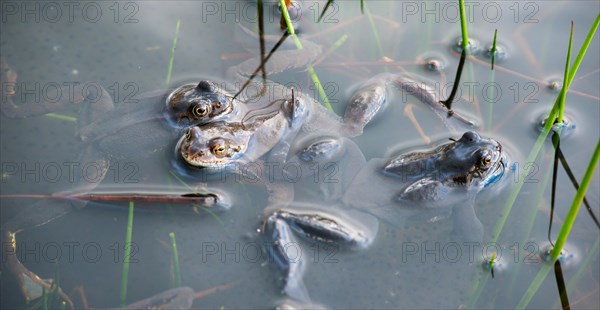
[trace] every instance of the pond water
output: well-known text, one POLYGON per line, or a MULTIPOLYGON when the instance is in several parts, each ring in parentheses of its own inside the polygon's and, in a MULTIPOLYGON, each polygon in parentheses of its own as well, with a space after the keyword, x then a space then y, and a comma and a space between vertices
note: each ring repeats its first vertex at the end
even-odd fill
MULTIPOLYGON (((515 307, 542 265, 537 257, 547 240, 551 183, 546 182, 552 166, 552 147, 548 140, 534 163, 524 162, 537 137, 536 121, 551 109, 558 92, 548 87, 550 80, 562 79, 571 19, 575 24, 573 59, 600 9, 599 2, 504 1, 500 2, 468 2, 470 37, 477 40, 483 50, 467 60, 461 82, 461 99, 454 103, 454 109, 479 120, 481 135, 499 140, 510 155, 513 169, 501 186, 484 189, 475 201, 475 210, 485 229, 484 243, 469 244, 451 237, 452 220, 411 219, 398 226, 382 220, 374 243, 366 250, 352 250, 302 242, 302 253, 309 261, 304 281, 313 302, 332 308, 459 308, 472 303, 476 284, 486 277, 485 287, 474 305, 481 308, 515 307), (515 179, 524 174, 528 176, 496 243, 490 243, 515 179), (483 253, 497 250, 508 267, 490 279, 480 266, 483 253), (498 28, 498 43, 506 52, 492 72, 485 51, 492 42, 494 30, 498 28)), ((225 79, 225 69, 258 54, 258 48, 243 49, 254 40, 243 36, 239 24, 257 29, 255 1, 40 2, 4 1, 2 7, 0 53, 18 74, 16 103, 43 99, 54 86, 95 80, 108 89, 117 105, 127 105, 132 96, 164 88, 176 23, 181 21, 171 80, 225 79)), ((264 186, 229 179, 208 183, 209 190, 227 191, 233 208, 220 213, 178 211, 181 206, 147 211, 143 204, 136 205, 132 240, 135 252, 129 268, 127 302, 137 301, 173 287, 169 232, 176 234, 182 285, 200 291, 231 282, 234 286, 195 301, 194 308, 272 308, 283 299, 281 275, 269 261, 256 253, 260 242, 256 233, 268 197, 264 186)), ((305 1, 298 36, 322 45, 325 58, 314 67, 336 113, 342 114, 354 88, 378 73, 404 70, 430 78, 446 98, 460 58, 455 49, 461 31, 455 2, 366 1, 370 16, 361 15, 359 1, 337 1, 319 24, 315 18, 327 1, 305 1), (442 74, 427 71, 423 61, 432 58, 443 62, 442 74), (338 48, 333 47, 341 38, 346 38, 338 48)), ((17 235, 19 256, 24 265, 43 278, 59 278, 62 289, 82 308, 82 300, 73 289, 82 287, 90 307, 117 307, 120 302, 122 262, 127 222, 127 202, 89 203, 88 207, 17 235)), ((69 164, 75 162, 82 146, 75 134, 75 122, 46 115, 15 120, 0 116, 0 147, 2 167, 1 194, 51 194, 77 187, 69 179, 69 164)), ((463 132, 449 132, 426 106, 391 89, 387 106, 355 141, 367 159, 386 157, 410 148, 428 148, 427 142, 408 118, 404 108, 410 105, 426 136, 435 142, 460 137, 463 132)), ((560 145, 576 177, 581 180, 600 135, 600 66, 598 38, 594 39, 568 93, 566 113, 576 128, 560 145)), ((567 246, 579 262, 563 269, 572 308, 599 308, 600 276, 598 260, 599 231, 585 210, 581 209, 567 246)), ((133 156, 116 161, 99 190, 144 191, 178 185, 168 159, 173 151, 165 149, 149 157, 133 156)), ((575 192, 562 169, 558 174, 557 194, 552 237, 557 236, 575 192)), ((555 276, 549 275, 528 306, 534 308, 559 307, 555 276)), ((318 94, 307 73, 302 70, 269 76, 282 84, 293 82, 306 92, 318 94)), ((36 199, 0 199, 3 222, 36 199)), ((596 215, 600 210, 600 179, 596 171, 586 197, 596 215)), ((270 34, 278 34, 279 16, 271 3, 266 3, 265 27, 270 34)), ((22 307, 14 293, 2 295, 2 308, 22 307)), ((2 273, 3 293, 14 283, 2 273)), ((170 145, 175 141, 160 141, 157 148, 170 145)), ((77 116, 75 109, 57 112, 77 116)))

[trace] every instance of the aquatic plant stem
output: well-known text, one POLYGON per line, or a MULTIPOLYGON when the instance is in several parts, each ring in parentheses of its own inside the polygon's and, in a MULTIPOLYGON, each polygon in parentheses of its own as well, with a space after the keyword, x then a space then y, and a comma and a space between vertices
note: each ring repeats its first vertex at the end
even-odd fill
POLYGON ((178 19, 176 25, 175 33, 170 53, 169 63, 168 65, 167 76, 165 82, 165 86, 167 87, 170 82, 171 78, 172 70, 173 67, 175 50, 176 50, 177 40, 180 28, 180 19, 178 19))
POLYGON ((543 266, 534 279, 517 306, 518 309, 525 309, 541 285, 548 273, 553 267, 560 254, 569 234, 579 210, 583 199, 594 173, 595 169, 600 158, 600 139, 599 139, 595 150, 582 181, 581 185, 574 198, 570 209, 565 220, 555 244, 550 254, 550 261, 543 266))
MULTIPOLYGON (((314 84, 318 91, 319 95, 327 109, 334 111, 323 88, 314 69, 311 64, 307 64, 307 70, 314 84)), ((285 4, 285 0, 279 0, 280 7, 284 17, 285 23, 286 21, 287 30, 292 39, 299 50, 304 49, 300 41, 297 37, 288 12, 285 4)))
POLYGON ((493 40, 493 43, 491 51, 491 70, 493 71, 494 69, 495 57, 497 49, 496 47, 497 39, 497 29, 495 29, 493 40))
POLYGON ((129 266, 131 255, 131 249, 132 231, 134 208, 134 202, 130 200, 129 205, 129 209, 127 227, 125 239, 122 271, 121 284, 121 293, 120 295, 121 307, 126 307, 127 288, 128 280, 129 266))
POLYGON ((257 12, 258 18, 259 36, 260 52, 262 68, 261 70, 263 83, 266 83, 267 75, 267 74, 266 70, 264 66, 265 60, 265 51, 264 28, 264 23, 263 4, 263 0, 257 0, 257 12))
MULTIPOLYGON (((569 86, 567 81, 571 55, 572 43, 574 28, 574 24, 571 20, 571 25, 569 41, 568 47, 565 67, 564 74, 564 79, 563 88, 568 89, 569 86)), ((563 123, 563 118, 565 107, 566 91, 560 93, 559 100, 559 111, 557 121, 559 123, 563 123)))
POLYGON ((460 19, 461 23, 462 44, 462 47, 464 51, 466 51, 467 57, 468 55, 468 49, 467 51, 468 43, 468 34, 467 25, 466 14, 464 6, 464 0, 459 0, 460 19))
MULTIPOLYGON (((505 224, 509 214, 524 183, 526 175, 519 178, 509 196, 503 209, 501 217, 498 221, 491 235, 491 242, 496 243, 505 224)), ((585 55, 588 48, 592 41, 600 23, 600 12, 590 29, 568 74, 568 78, 563 84, 570 85, 585 55)), ((544 126, 529 154, 525 163, 530 163, 534 161, 543 145, 553 125, 553 121, 546 121, 544 126)), ((483 278, 476 282, 476 287, 468 306, 471 309, 476 303, 484 286, 487 281, 487 273, 483 278)), ((558 98, 557 98, 549 114, 548 120, 554 120, 558 112, 558 98)), ((566 91, 567 87, 562 87, 561 92, 566 91)))
POLYGON ((179 287, 181 287, 181 279, 179 262, 178 253, 175 237, 175 233, 171 232, 170 231, 169 236, 171 242, 172 258, 173 273, 174 279, 174 288, 179 287))
POLYGON ((76 123, 77 121, 77 117, 70 116, 68 115, 53 113, 46 113, 45 116, 53 118, 67 121, 76 123))
MULTIPOLYGON (((568 73, 568 78, 565 82, 561 92, 567 92, 567 86, 570 84, 579 68, 582 61, 600 23, 600 13, 599 13, 586 38, 579 52, 568 73)), ((532 163, 537 156, 551 129, 554 122, 549 120, 555 120, 558 112, 558 98, 557 98, 544 126, 527 158, 526 163, 532 163)), ((526 175, 519 178, 505 205, 503 213, 492 234, 492 242, 496 242, 502 230, 518 194, 523 186, 526 175)))
MULTIPOLYGON (((596 258, 599 252, 600 248, 600 236, 599 236, 589 250, 587 255, 584 256, 585 258, 579 266, 577 272, 570 279, 567 284, 567 290, 571 290, 575 284, 584 274, 587 269, 593 258, 596 258)), ((559 308, 560 299, 558 299, 553 306, 553 308, 559 308)))
POLYGON ((565 219, 556 241, 555 245, 550 256, 554 262, 558 258, 561 250, 569 235, 576 217, 578 213, 584 197, 593 175, 600 156, 600 139, 599 139, 594 153, 578 190, 573 201, 568 214, 565 219))
POLYGON ((334 0, 328 0, 323 9, 320 15, 317 20, 317 23, 321 22, 321 21, 324 16, 324 15, 331 4, 333 4, 334 0))

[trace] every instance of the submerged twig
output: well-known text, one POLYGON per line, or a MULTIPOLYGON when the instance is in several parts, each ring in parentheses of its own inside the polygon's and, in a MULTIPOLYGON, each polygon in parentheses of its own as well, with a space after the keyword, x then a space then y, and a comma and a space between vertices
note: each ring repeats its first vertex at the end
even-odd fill
POLYGON ((259 35, 260 51, 261 61, 261 67, 263 83, 266 83, 267 74, 264 65, 266 61, 265 58, 265 52, 264 29, 264 19, 263 4, 263 0, 257 0, 257 9, 258 17, 259 35))
POLYGON ((555 276, 559 293, 560 298, 562 307, 562 309, 570 309, 567 292, 565 283, 564 279, 560 262, 560 260, 557 260, 554 264, 554 268, 555 276))
POLYGON ((235 101, 239 94, 243 92, 244 90, 254 78, 255 78, 259 71, 263 70, 263 69, 268 61, 277 49, 282 45, 285 40, 289 35, 289 33, 285 32, 284 32, 281 37, 278 41, 273 47, 267 55, 261 62, 260 66, 257 68, 255 70, 250 76, 234 96, 233 95, 232 101, 235 101))
POLYGON ((461 77, 466 57, 466 49, 463 48, 460 59, 455 78, 454 83, 450 96, 446 100, 440 101, 441 103, 445 105, 448 110, 451 111, 451 107, 455 96, 459 87, 461 77))

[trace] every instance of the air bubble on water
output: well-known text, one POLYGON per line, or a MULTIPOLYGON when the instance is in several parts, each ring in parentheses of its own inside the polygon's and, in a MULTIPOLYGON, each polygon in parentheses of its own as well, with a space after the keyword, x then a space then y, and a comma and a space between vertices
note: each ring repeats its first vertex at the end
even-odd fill
MULTIPOLYGON (((563 117, 563 123, 559 123, 553 124, 551 130, 554 132, 559 132, 562 139, 569 136, 576 130, 576 125, 571 116, 566 113, 563 117)), ((538 132, 542 132, 543 129, 546 123, 547 117, 547 113, 537 118, 536 123, 535 121, 535 126, 538 132)))
POLYGON ((559 93, 562 88, 563 84, 563 83, 562 79, 558 78, 552 78, 547 81, 547 88, 551 91, 555 93, 559 93))
MULTIPOLYGON (((577 251, 571 245, 565 244, 562 249, 559 255, 558 260, 560 262, 563 269, 572 267, 578 263, 580 259, 579 255, 577 255, 577 251)), ((551 262, 551 257, 550 255, 553 247, 550 243, 545 246, 541 247, 541 251, 539 255, 542 261, 547 263, 551 262)))
POLYGON ((508 265, 506 261, 500 256, 495 256, 494 259, 493 268, 490 263, 492 257, 486 258, 480 263, 484 271, 490 272, 492 267, 494 271, 494 274, 497 274, 503 272, 508 269, 508 265))
POLYGON ((446 58, 440 54, 433 52, 427 52, 417 57, 417 62, 423 64, 424 69, 430 72, 439 73, 443 71, 446 67, 448 63, 446 58))
MULTIPOLYGON (((467 47, 470 54, 475 54, 479 52, 481 48, 481 46, 478 40, 473 38, 469 38, 467 47)), ((458 37, 455 41, 453 48, 458 54, 462 53, 462 37, 458 37)))
MULTIPOLYGON (((505 46, 501 44, 497 44, 496 47, 495 56, 495 60, 496 62, 501 61, 506 59, 508 55, 507 50, 505 46)), ((493 45, 491 44, 487 46, 486 46, 484 55, 488 58, 490 58, 491 60, 492 54, 492 49, 493 45)))
POLYGON ((80 72, 76 69, 74 69, 71 71, 71 75, 77 76, 79 73, 80 72))

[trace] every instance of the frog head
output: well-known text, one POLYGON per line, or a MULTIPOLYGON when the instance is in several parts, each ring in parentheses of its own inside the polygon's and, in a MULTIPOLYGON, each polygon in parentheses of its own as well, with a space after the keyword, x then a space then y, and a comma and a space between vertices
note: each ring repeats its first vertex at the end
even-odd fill
POLYGON ((179 141, 176 149, 180 156, 188 165, 199 168, 220 169, 227 167, 238 162, 244 158, 244 153, 248 144, 248 135, 246 135, 244 130, 226 123, 218 122, 204 127, 195 126, 188 129, 186 133, 179 141))
POLYGON ((234 111, 234 103, 232 95, 212 81, 204 80, 196 84, 187 84, 180 87, 171 92, 166 100, 165 116, 174 127, 186 127, 209 123, 210 122, 222 120, 234 111))

